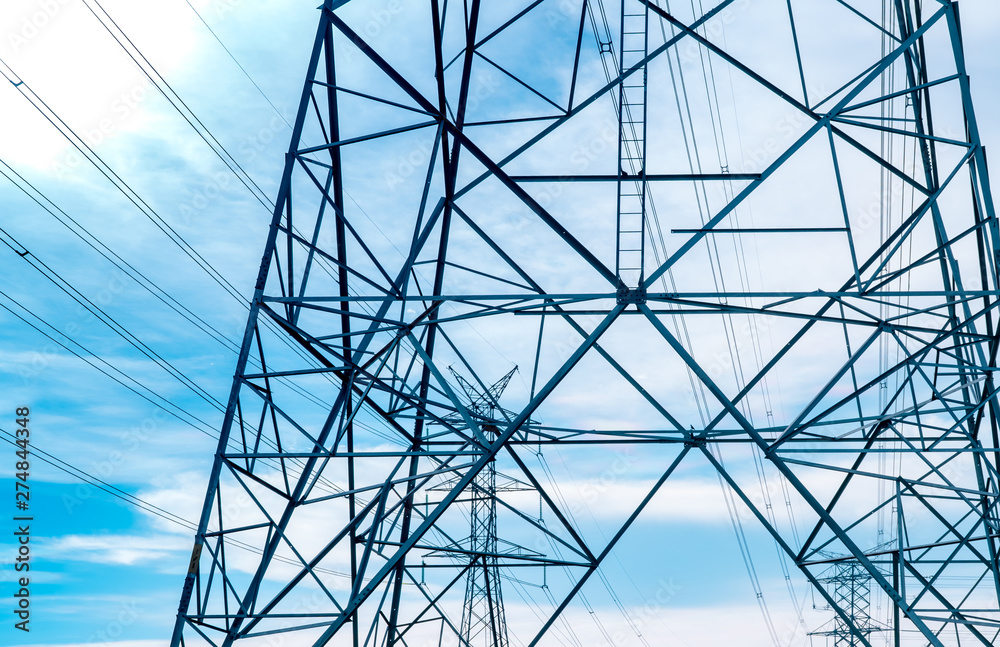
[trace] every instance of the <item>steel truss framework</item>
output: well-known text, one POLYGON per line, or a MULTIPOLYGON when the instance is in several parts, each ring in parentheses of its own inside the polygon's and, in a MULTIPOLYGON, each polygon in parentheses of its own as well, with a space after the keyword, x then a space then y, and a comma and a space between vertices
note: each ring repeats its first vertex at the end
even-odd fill
POLYGON ((852 647, 861 643, 855 635, 856 630, 866 637, 880 628, 872 623, 869 613, 871 576, 856 560, 842 560, 834 563, 831 568, 831 572, 819 580, 828 587, 840 608, 844 610, 850 619, 849 624, 838 617, 832 621, 832 628, 815 632, 812 635, 823 635, 832 638, 833 647, 852 647))
MULTIPOLYGON (((848 0, 767 3, 726 0, 675 13, 664 3, 428 1, 391 14, 363 0, 324 1, 171 644, 262 644, 287 631, 297 644, 463 644, 462 619, 470 568, 504 581, 507 623, 521 645, 545 644, 644 510, 669 498, 677 474, 691 466, 715 472, 863 646, 872 636, 819 580, 838 560, 864 572, 891 612, 895 632, 927 644, 994 644, 1000 634, 996 398, 998 229, 964 65, 957 5, 946 1, 895 0, 881 16, 848 0), (610 451, 628 454, 646 493, 630 503, 598 496, 592 505, 615 508, 613 528, 597 534, 531 460, 542 451, 572 452, 580 479, 610 451), (706 79, 732 78, 732 112, 744 139, 764 141, 756 153, 683 158, 693 129, 715 112, 681 104, 676 75, 700 61, 706 79), (538 494, 497 491, 494 553, 467 541, 475 481, 493 463, 538 494), (752 459, 785 489, 796 520, 786 522, 760 501, 740 467, 752 459), (454 365, 480 394, 516 362, 527 381, 487 407, 474 407, 445 368, 454 365), (814 11, 833 46, 804 34, 814 11), (740 27, 772 34, 740 40, 740 27), (768 399, 783 384, 783 411, 768 399), (622 260, 629 236, 641 251, 622 260), (521 586, 516 615, 508 593, 521 586), (791 116, 769 137, 777 115, 791 116), (767 47, 789 43, 780 57, 767 47)), ((676 559, 668 548, 644 560, 655 571, 676 559)))

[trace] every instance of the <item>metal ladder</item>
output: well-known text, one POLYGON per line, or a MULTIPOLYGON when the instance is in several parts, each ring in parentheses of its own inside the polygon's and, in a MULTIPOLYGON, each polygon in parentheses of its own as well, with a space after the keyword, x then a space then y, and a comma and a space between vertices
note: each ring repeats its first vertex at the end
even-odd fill
MULTIPOLYGON (((647 77, 646 65, 642 63, 642 67, 619 84, 619 129, 616 272, 618 280, 619 301, 641 286, 644 276, 644 261, 646 206, 646 163, 647 77)), ((648 34, 649 14, 645 5, 631 0, 622 0, 619 75, 641 63, 648 55, 648 34)))

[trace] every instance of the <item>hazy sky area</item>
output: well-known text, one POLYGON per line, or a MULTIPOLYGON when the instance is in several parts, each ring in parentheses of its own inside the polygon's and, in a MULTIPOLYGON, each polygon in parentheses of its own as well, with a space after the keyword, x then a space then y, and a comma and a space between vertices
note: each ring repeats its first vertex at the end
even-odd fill
MULTIPOLYGON (((11 601, 19 574, 14 571, 14 446, 0 442, 0 534, 3 548, 0 645, 164 647, 169 639, 213 454, 243 330, 318 18, 317 0, 100 0, 5 0, 0 10, 0 90, 0 178, 0 383, 0 441, 11 438, 18 406, 31 410, 31 633, 15 630, 11 601), (100 169, 86 160, 60 130, 72 129, 103 160, 100 169), (173 90, 167 99, 139 68, 156 71, 173 90), (224 146, 235 172, 212 149, 224 146)), ((568 609, 552 644, 603 645, 602 630, 628 644, 772 646, 762 618, 763 602, 784 645, 809 645, 807 633, 831 618, 795 573, 787 583, 773 544, 743 508, 731 513, 715 476, 694 468, 679 475, 672 498, 658 500, 632 531, 606 567, 618 597, 600 593, 568 609), (741 519, 757 567, 751 581, 734 530, 732 513, 741 519), (673 559, 655 563, 667 546, 673 559)), ((634 453, 579 457, 587 466, 567 470, 572 461, 556 452, 548 457, 569 506, 594 528, 610 528, 659 474, 634 453), (625 504, 591 506, 595 500, 625 504)), ((989 0, 961 1, 966 59, 986 153, 1000 150, 1000 6, 989 0)), ((351 196, 370 209, 389 208, 395 185, 410 182, 427 155, 417 146, 352 170, 369 178, 372 196, 351 196)), ((799 124, 795 115, 762 106, 741 142, 742 161, 731 153, 729 171, 756 164, 753 152, 787 145, 799 124)), ((373 44, 399 56, 410 42, 386 35, 404 33, 408 14, 397 0, 358 1, 357 23, 373 44)), ((610 427, 627 417, 610 402, 556 401, 550 415, 583 415, 610 427)), ((824 271, 840 252, 832 248, 764 251, 763 263, 787 253, 824 271)), ((504 84, 486 75, 474 88, 481 113, 504 104, 504 84)), ((524 43, 524 73, 544 73, 546 44, 524 43)), ((499 376, 514 364, 504 351, 483 347, 484 362, 499 376)), ((532 611, 512 593, 506 611, 512 634, 532 611)), ((761 45, 746 51, 766 66, 771 45, 761 21, 761 45)), ((387 231, 372 244, 387 249, 410 233, 387 231)), ((511 398, 522 398, 529 389, 524 371, 512 381, 511 398)), ((658 162, 676 172, 680 159, 660 150, 658 162)), ((783 385, 789 406, 803 397, 792 383, 783 385)), ((545 260, 529 239, 521 249, 545 260)), ((561 0, 547 0, 556 23, 561 0)), ((632 360, 642 362, 646 349, 633 349, 632 360)), ((824 44, 830 56, 838 56, 835 42, 824 44)), ((822 0, 793 0, 804 8, 822 0)))

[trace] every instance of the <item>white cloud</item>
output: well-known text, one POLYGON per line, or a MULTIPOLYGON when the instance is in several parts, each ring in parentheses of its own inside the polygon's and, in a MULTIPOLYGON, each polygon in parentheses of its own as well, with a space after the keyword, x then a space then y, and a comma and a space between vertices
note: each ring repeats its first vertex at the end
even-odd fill
POLYGON ((142 564, 148 567, 157 562, 178 559, 183 552, 190 550, 190 544, 175 536, 164 535, 89 534, 91 535, 69 535, 43 540, 48 551, 58 554, 63 561, 82 561, 95 563, 128 566, 142 564))
MULTIPOLYGON (((102 643, 102 647, 166 647, 170 644, 168 640, 127 640, 125 641, 106 642, 102 643)), ((37 643, 17 645, 11 645, 11 647, 94 647, 94 642, 86 643, 59 643, 39 644, 37 643)))
MULTIPOLYGON (((644 511, 642 519, 665 521, 707 523, 727 522, 729 518, 719 483, 710 479, 678 478, 668 480, 644 511)), ((577 516, 589 513, 599 520, 622 519, 634 510, 651 489, 656 481, 645 479, 621 478, 612 482, 602 478, 579 480, 573 484, 563 483, 557 485, 570 510, 577 516)))
MULTIPOLYGON (((772 647, 774 643, 769 633, 760 609, 756 604, 726 604, 695 606, 683 606, 681 596, 662 596, 634 604, 626 604, 629 620, 616 607, 595 607, 593 614, 580 607, 570 607, 553 626, 553 637, 563 637, 563 644, 571 644, 570 635, 575 635, 584 647, 607 645, 606 632, 616 646, 631 647, 646 644, 673 644, 685 647, 728 647, 732 645, 751 647, 772 647)), ((771 621, 781 644, 787 647, 803 647, 810 644, 806 633, 831 617, 829 612, 808 610, 803 615, 804 624, 790 605, 776 604, 771 610, 771 621)), ((521 619, 533 617, 531 610, 516 602, 507 604, 507 618, 511 632, 526 642, 536 626, 521 619)))

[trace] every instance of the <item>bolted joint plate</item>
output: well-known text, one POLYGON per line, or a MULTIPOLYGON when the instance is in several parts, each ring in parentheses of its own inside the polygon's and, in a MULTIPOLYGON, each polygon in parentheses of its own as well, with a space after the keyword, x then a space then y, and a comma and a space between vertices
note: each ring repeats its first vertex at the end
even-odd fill
POLYGON ((616 293, 617 301, 618 305, 625 304, 642 304, 646 303, 647 297, 645 288, 641 286, 633 289, 622 286, 619 286, 616 293))

